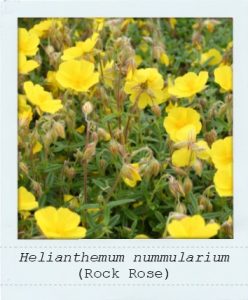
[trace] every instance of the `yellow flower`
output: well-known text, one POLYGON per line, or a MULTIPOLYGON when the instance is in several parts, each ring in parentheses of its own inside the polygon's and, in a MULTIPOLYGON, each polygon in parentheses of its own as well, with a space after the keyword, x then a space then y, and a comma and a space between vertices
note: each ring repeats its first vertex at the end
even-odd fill
POLYGON ((221 63, 222 59, 222 55, 221 54, 217 49, 213 48, 210 49, 210 50, 206 52, 201 55, 201 59, 200 63, 203 64, 207 63, 209 65, 216 65, 220 63, 221 63))
POLYGON ((80 205, 78 200, 77 197, 74 196, 69 194, 65 194, 64 197, 64 201, 69 203, 71 208, 78 208, 80 205))
POLYGON ((34 195, 30 192, 23 186, 21 186, 18 190, 18 210, 21 211, 28 211, 33 210, 37 208, 38 208, 38 203, 36 200, 34 195))
POLYGON ((143 41, 143 43, 142 41, 139 47, 142 52, 145 53, 148 51, 149 47, 147 43, 143 41))
POLYGON ((121 176, 126 185, 130 186, 131 187, 135 187, 137 183, 137 182, 142 180, 140 175, 139 172, 139 165, 138 163, 135 163, 131 164, 124 164, 122 167, 121 172, 121 176))
POLYGON ((19 28, 18 33, 18 41, 19 53, 21 53, 26 56, 33 56, 37 53, 38 49, 38 44, 39 46, 40 41, 36 34, 32 32, 28 31, 24 28, 19 28))
POLYGON ((58 91, 56 90, 60 89, 62 90, 63 88, 58 82, 56 79, 56 72, 54 71, 48 71, 47 74, 46 80, 46 84, 49 88, 50 89, 55 90, 53 91, 58 91))
POLYGON ((176 18, 169 18, 169 22, 171 29, 173 29, 174 30, 177 23, 177 22, 176 18))
POLYGON ((91 37, 82 42, 77 42, 75 47, 71 47, 64 50, 63 54, 64 55, 60 58, 65 61, 71 60, 82 57, 85 53, 91 52, 94 48, 97 42, 99 35, 98 33, 94 33, 91 37))
POLYGON ((71 60, 71 61, 64 62, 60 64, 59 69, 57 72, 56 77, 57 81, 65 88, 69 88, 75 91, 80 92, 86 92, 90 89, 89 88, 96 84, 99 80, 99 73, 94 71, 94 64, 85 60, 81 60, 79 61, 75 60, 71 60))
POLYGON ((41 151, 43 147, 41 143, 38 141, 34 144, 34 145, 32 149, 32 153, 35 154, 41 151))
POLYGON ((216 223, 210 223, 206 224, 204 219, 202 216, 198 215, 193 215, 195 216, 187 216, 184 218, 180 220, 174 220, 170 223, 167 226, 167 230, 169 234, 172 238, 191 239, 205 239, 210 238, 216 235, 220 229, 220 225, 216 223))
POLYGON ((135 62, 138 67, 142 62, 143 60, 141 56, 136 54, 135 57, 135 62))
POLYGON ((167 106, 166 105, 165 111, 168 113, 174 108, 178 107, 178 103, 173 103, 171 100, 167 106))
POLYGON ((96 213, 100 211, 100 208, 88 208, 87 211, 88 213, 92 214, 96 213))
POLYGON ((77 132, 79 133, 83 133, 85 130, 85 125, 83 124, 77 128, 76 129, 77 132))
POLYGON ((44 88, 38 84, 34 85, 31 81, 28 81, 24 82, 24 90, 28 99, 32 104, 37 106, 42 112, 53 113, 51 114, 55 113, 60 110, 63 106, 61 103, 61 100, 58 99, 54 100, 51 93, 44 90, 44 88))
POLYGON ((27 74, 37 68, 40 65, 34 60, 27 60, 26 56, 22 53, 19 53, 18 62, 18 72, 21 74, 27 74))
POLYGON ((145 108, 148 105, 152 106, 160 104, 164 101, 164 95, 163 91, 164 83, 163 78, 156 68, 147 68, 145 69, 141 69, 135 70, 133 74, 127 78, 124 88, 125 92, 130 95, 130 100, 133 104, 138 100, 138 107, 141 109, 145 108))
POLYGON ((19 93, 18 98, 18 113, 19 125, 22 126, 28 126, 32 120, 33 114, 31 106, 27 104, 25 95, 20 95, 19 93))
POLYGON ((35 25, 30 29, 30 32, 35 33, 39 38, 43 37, 48 34, 49 29, 53 26, 58 26, 58 28, 61 28, 62 26, 62 24, 60 20, 57 20, 50 19, 42 21, 35 25))
POLYGON ((224 197, 232 196, 233 194, 233 181, 232 170, 232 166, 227 167, 229 168, 221 169, 217 170, 217 171, 214 176, 214 182, 216 190, 219 195, 219 196, 224 197))
POLYGON ((215 69, 214 72, 215 81, 218 85, 219 84, 223 91, 227 92, 232 91, 232 70, 231 66, 224 65, 215 69))
POLYGON ((133 238, 136 239, 149 239, 149 236, 148 236, 144 234, 138 234, 133 238))
POLYGON ((103 27, 104 27, 105 19, 103 18, 94 18, 93 25, 93 29, 98 32, 102 31, 103 27))
POLYGON ((203 26, 206 27, 209 32, 213 32, 215 28, 216 25, 220 24, 220 21, 212 19, 208 19, 203 22, 203 26))
POLYGON ((166 65, 167 66, 169 66, 169 62, 170 63, 168 55, 166 53, 162 53, 160 57, 160 62, 166 65))
POLYGON ((214 164, 217 169, 221 169, 222 170, 228 168, 232 165, 233 161, 233 141, 231 136, 230 136, 223 139, 220 139, 216 141, 212 144, 211 151, 211 157, 214 164))
POLYGON ((202 127, 200 120, 200 115, 198 112, 191 108, 180 107, 176 107, 172 109, 171 109, 168 115, 164 120, 164 125, 165 129, 169 135, 171 140, 175 142, 180 141, 184 141, 189 139, 189 134, 192 135, 197 135, 200 131, 202 127))
POLYGON ((80 238, 84 238, 86 235, 86 230, 84 227, 78 226, 80 222, 80 216, 76 213, 72 212, 70 209, 62 207, 58 209, 57 208, 50 206, 38 210, 35 213, 35 218, 39 227, 44 235, 48 238, 56 238, 60 239, 65 238, 69 239, 70 238, 75 239, 80 238))
POLYGON ((197 74, 193 72, 189 72, 183 76, 177 77, 175 80, 174 84, 169 86, 169 92, 170 94, 179 98, 190 98, 194 96, 198 93, 205 89, 208 78, 208 72, 204 71, 201 71, 198 76, 197 74))
POLYGON ((208 160, 208 159, 210 155, 210 150, 207 143, 205 141, 201 140, 199 142, 193 143, 191 147, 184 147, 180 149, 173 152, 172 157, 172 164, 178 167, 184 167, 194 165, 196 159, 208 160))

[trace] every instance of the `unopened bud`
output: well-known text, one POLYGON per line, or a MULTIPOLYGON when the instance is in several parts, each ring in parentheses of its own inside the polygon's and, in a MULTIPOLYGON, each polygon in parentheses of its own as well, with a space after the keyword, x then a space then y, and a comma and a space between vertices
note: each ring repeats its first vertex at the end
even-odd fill
POLYGON ((72 179, 74 178, 76 174, 76 170, 72 167, 66 166, 65 165, 63 170, 66 177, 71 180, 72 179))
POLYGON ((111 153, 116 155, 117 154, 119 153, 119 149, 121 145, 115 140, 111 140, 109 143, 109 149, 111 153))
POLYGON ((233 235, 233 222, 231 217, 229 217, 228 220, 223 223, 221 227, 221 231, 226 235, 231 238, 233 235))
POLYGON ((206 133, 205 135, 205 139, 209 146, 210 146, 212 145, 215 140, 216 142, 217 137, 217 133, 216 133, 215 129, 212 129, 212 130, 206 133))
POLYGON ((157 105, 155 105, 151 107, 151 109, 156 116, 159 117, 161 116, 161 110, 159 106, 157 105))
POLYGON ((199 159, 196 159, 193 165, 193 168, 198 176, 201 176, 203 168, 202 163, 199 159))
POLYGON ((95 154, 96 152, 96 145, 93 141, 92 143, 89 143, 86 148, 83 154, 83 160, 89 161, 95 154))
POLYGON ((187 176, 187 172, 184 170, 178 167, 172 166, 172 168, 175 172, 177 175, 183 176, 187 176))
POLYGON ((53 129, 58 137, 65 138, 65 132, 64 125, 63 125, 59 122, 55 122, 53 126, 53 129))
POLYGON ((152 176, 157 176, 160 170, 161 165, 160 165, 159 161, 154 158, 153 158, 150 163, 149 165, 150 169, 150 172, 152 176))
POLYGON ((184 181, 183 186, 185 194, 186 195, 187 195, 191 192, 193 185, 191 179, 188 177, 186 177, 184 181))
POLYGON ((29 173, 29 170, 27 165, 23 162, 20 162, 19 165, 19 169, 26 175, 30 174, 29 173))
POLYGON ((75 160, 80 162, 84 159, 83 158, 84 153, 78 149, 77 150, 75 154, 74 153, 75 160))
POLYGON ((213 206, 209 199, 206 196, 202 195, 201 195, 198 200, 199 206, 199 210, 204 211, 211 212, 213 210, 213 206))
POLYGON ((169 179, 169 188, 172 194, 175 198, 179 198, 181 196, 185 196, 185 194, 181 183, 178 181, 172 176, 170 176, 169 179))
POLYGON ((153 54, 155 59, 159 60, 161 56, 164 52, 164 49, 160 46, 155 45, 153 48, 153 54))
POLYGON ((87 115, 91 114, 91 113, 93 110, 93 106, 91 102, 87 101, 82 107, 82 110, 85 115, 87 115))
POLYGON ((111 138, 110 134, 104 129, 102 128, 98 128, 97 131, 98 136, 99 140, 109 141, 111 138))
POLYGON ((55 50, 53 46, 51 45, 49 45, 45 47, 45 51, 48 56, 50 56, 53 52, 54 54, 55 50))
POLYGON ((32 183, 32 188, 37 196, 37 197, 41 197, 43 193, 41 185, 39 182, 33 180, 32 183))
POLYGON ((184 204, 180 202, 176 205, 176 207, 175 211, 178 213, 182 214, 186 214, 187 213, 187 209, 185 205, 186 204, 184 204))

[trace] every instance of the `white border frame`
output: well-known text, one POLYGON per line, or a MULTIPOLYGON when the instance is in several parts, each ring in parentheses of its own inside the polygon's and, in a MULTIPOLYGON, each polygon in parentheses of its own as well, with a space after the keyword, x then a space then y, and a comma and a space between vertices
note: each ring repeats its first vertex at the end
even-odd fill
MULTIPOLYGON (((145 1, 124 0, 120 1, 110 0, 86 0, 73 2, 47 1, 42 2, 36 1, 21 1, 17 2, 13 1, 1 3, 1 58, 1 104, 1 136, 1 144, 0 148, 1 168, 0 178, 1 186, 1 214, 2 236, 1 241, 2 249, 41 248, 60 248, 69 249, 73 248, 92 249, 144 249, 169 249, 233 249, 237 255, 248 248, 248 204, 246 186, 247 188, 248 161, 247 157, 248 149, 247 133, 248 129, 247 115, 248 109, 247 89, 248 85, 248 62, 247 58, 248 48, 247 32, 248 24, 248 0, 242 0, 179 0, 167 1, 157 0, 145 1), (229 17, 233 18, 234 54, 234 180, 234 239, 228 240, 102 240, 79 240, 75 241, 69 240, 17 240, 17 201, 12 201, 17 198, 17 82, 17 18, 22 17, 131 17, 229 17)), ((242 269, 242 259, 239 264, 242 269)))

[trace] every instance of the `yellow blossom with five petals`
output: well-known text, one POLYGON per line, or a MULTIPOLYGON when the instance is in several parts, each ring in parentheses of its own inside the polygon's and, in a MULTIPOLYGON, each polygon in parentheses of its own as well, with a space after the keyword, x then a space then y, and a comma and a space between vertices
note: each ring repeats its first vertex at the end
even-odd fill
POLYGON ((32 108, 31 106, 27 104, 26 97, 27 96, 23 95, 19 94, 18 97, 18 115, 19 125, 22 126, 29 126, 30 123, 32 119, 33 115, 32 108))
POLYGON ((178 98, 191 98, 197 94, 198 93, 202 91, 206 88, 206 84, 208 79, 208 72, 204 71, 201 71, 198 76, 197 74, 193 72, 189 72, 182 76, 176 78, 173 84, 169 86, 169 93, 174 96, 178 98))
POLYGON ((45 91, 43 87, 38 84, 34 85, 31 81, 28 81, 24 82, 24 90, 28 99, 32 104, 37 106, 40 111, 49 113, 53 114, 60 110, 63 106, 61 103, 61 100, 57 99, 54 100, 52 94, 49 92, 45 91))
POLYGON ((135 187, 137 183, 137 182, 142 180, 139 171, 139 165, 138 163, 135 163, 131 164, 125 164, 123 165, 120 173, 121 173, 121 176, 126 185, 127 185, 130 187, 135 187))
POLYGON ((206 223, 203 217, 199 215, 195 215, 193 216, 187 216, 183 218, 180 220, 174 220, 170 222, 167 226, 167 230, 171 238, 191 239, 206 239, 216 236, 220 228, 220 224, 213 222, 206 224, 206 223))
POLYGON ((197 111, 192 108, 179 107, 175 107, 169 111, 168 115, 164 120, 164 127, 167 132, 169 135, 171 140, 175 142, 188 140, 189 134, 189 133, 192 134, 196 135, 201 131, 202 125, 200 121, 200 115, 197 111))
POLYGON ((215 69, 214 72, 215 82, 220 85, 220 86, 224 92, 228 92, 232 91, 232 70, 231 66, 225 65, 224 65, 215 69))
POLYGON ((200 63, 203 64, 207 63, 209 65, 215 65, 220 64, 222 60, 222 56, 220 52, 216 49, 215 48, 211 48, 206 52, 201 54, 201 59, 200 63))
POLYGON ((18 41, 19 53, 21 53, 26 56, 32 56, 36 55, 40 41, 36 34, 32 32, 28 31, 24 28, 19 28, 18 31, 18 41))
POLYGON ((35 212, 35 217, 38 226, 42 232, 47 238, 62 239, 75 239, 84 238, 86 235, 86 228, 79 226, 80 220, 80 216, 76 213, 71 211, 70 209, 61 207, 57 209, 51 206, 49 206, 40 209, 35 212))
POLYGON ((77 92, 86 92, 94 85, 99 82, 99 73, 94 71, 94 64, 88 61, 84 60, 72 60, 61 63, 56 75, 56 79, 61 86, 68 89, 71 89, 77 92))
POLYGON ((192 146, 187 146, 177 150, 173 152, 172 157, 172 162, 174 166, 180 167, 193 166, 197 159, 206 160, 208 160, 210 156, 210 150, 207 143, 203 140, 199 140, 191 145, 192 146))
POLYGON ((214 176, 214 182, 217 193, 222 197, 228 197, 233 195, 233 177, 232 172, 233 174, 232 166, 231 164, 228 168, 222 169, 218 169, 214 176))
POLYGON ((33 210, 37 208, 38 208, 38 203, 36 200, 34 195, 30 192, 23 186, 20 186, 18 190, 18 210, 21 211, 28 211, 33 210))
POLYGON ((83 54, 91 52, 94 48, 96 44, 99 37, 99 33, 93 33, 93 35, 84 41, 77 42, 76 45, 76 46, 65 49, 61 58, 61 59, 65 61, 72 60, 79 58, 80 58, 84 55, 83 54))
POLYGON ((233 141, 232 136, 228 136, 223 139, 219 139, 212 144, 211 149, 211 157, 216 169, 220 169, 222 170, 228 168, 232 165, 233 161, 233 141))
POLYGON ((18 62, 18 70, 19 74, 27 74, 32 71, 38 67, 39 67, 39 63, 34 60, 27 60, 26 56, 22 53, 19 53, 18 62))
POLYGON ((130 101, 137 104, 140 109, 144 109, 148 105, 152 106, 160 104, 165 101, 165 96, 163 91, 164 85, 164 81, 162 76, 156 68, 147 68, 143 69, 138 69, 134 71, 131 75, 127 77, 124 88, 125 92, 130 95, 130 101))

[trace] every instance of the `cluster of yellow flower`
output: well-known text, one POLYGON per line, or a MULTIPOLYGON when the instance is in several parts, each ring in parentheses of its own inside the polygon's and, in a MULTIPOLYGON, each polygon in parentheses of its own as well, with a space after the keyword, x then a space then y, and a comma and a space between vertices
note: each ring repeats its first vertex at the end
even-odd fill
MULTIPOLYGON (((199 63, 201 72, 185 71, 179 76, 163 74, 156 64, 154 67, 138 67, 142 62, 142 57, 135 53, 127 37, 117 39, 116 46, 118 50, 118 63, 104 52, 105 48, 96 46, 106 42, 101 34, 106 22, 104 19, 95 19, 93 23, 93 31, 86 39, 62 44, 57 55, 52 46, 48 45, 44 46, 41 41, 57 31, 63 29, 63 20, 49 19, 40 22, 29 29, 19 28, 19 59, 18 66, 20 95, 18 99, 19 105, 18 116, 20 128, 29 128, 31 122, 42 116, 53 115, 53 121, 49 120, 49 126, 53 126, 53 131, 46 135, 46 143, 38 137, 37 132, 32 136, 31 157, 42 151, 43 147, 47 149, 54 140, 65 137, 64 127, 56 120, 60 118, 60 113, 69 114, 68 106, 69 96, 76 96, 84 103, 82 110, 85 123, 76 128, 77 133, 85 135, 84 152, 75 154, 76 159, 81 160, 84 170, 84 185, 87 185, 87 166, 96 152, 96 146, 99 140, 109 142, 110 153, 119 153, 123 160, 115 183, 106 197, 110 199, 112 190, 116 188, 121 178, 127 187, 135 188, 142 179, 149 165, 149 173, 156 177, 162 169, 162 164, 154 158, 153 151, 145 145, 130 154, 127 146, 131 120, 134 114, 150 107, 152 112, 159 117, 162 115, 161 108, 166 102, 163 123, 165 138, 160 141, 170 144, 171 154, 169 162, 173 168, 190 177, 190 171, 194 169, 197 175, 201 176, 203 160, 206 166, 214 166, 216 170, 213 181, 219 197, 229 197, 233 195, 232 182, 232 141, 231 130, 228 136, 210 142, 203 136, 204 118, 198 104, 199 100, 198 95, 208 92, 208 83, 213 84, 220 94, 226 94, 227 99, 232 98, 232 66, 225 60, 217 49, 212 48, 200 55, 199 63), (98 104, 106 114, 115 112, 119 122, 118 131, 113 133, 110 126, 108 131, 99 127, 91 134, 91 125, 95 128, 89 117, 93 109, 92 94, 103 100, 98 104), (42 67, 42 60, 38 54, 41 47, 55 70, 46 72, 45 84, 30 75, 42 67), (113 90, 117 102, 116 106, 105 104, 110 101, 106 95, 108 89, 113 90), (133 163, 133 156, 143 151, 148 151, 148 158, 133 163), (130 109, 125 126, 121 124, 121 115, 126 107, 130 109), (130 104, 124 104, 125 97, 129 98, 130 104), (125 51, 121 52, 123 46, 125 51)), ((85 238, 87 225, 80 226, 82 216, 66 207, 56 208, 50 205, 40 209, 35 196, 22 185, 19 189, 19 212, 23 219, 29 218, 31 210, 36 210, 34 217, 39 229, 46 238, 85 238)), ((164 236, 175 238, 211 238, 219 232, 220 225, 212 220, 208 225, 200 214, 190 216, 183 212, 168 218, 164 236)), ((108 21, 108 26, 113 32, 113 38, 120 33, 113 29, 121 21, 120 32, 137 22, 144 36, 149 36, 149 28, 143 20, 126 19, 108 21)), ((167 54, 163 45, 158 42, 153 44, 153 60, 167 68, 174 62, 167 54)), ((172 17, 168 22, 173 35, 178 21, 172 17)), ((146 53, 148 37, 140 43, 140 49, 146 53)), ((67 193, 64 197, 65 202, 73 202, 75 197, 67 193)), ((211 33, 215 24, 202 22, 202 26, 206 26, 211 33)), ((176 193, 183 194, 179 181, 176 193)), ((74 207, 81 207, 77 198, 74 207)), ((78 39, 78 32, 74 31, 74 38, 78 39)), ((147 235, 137 235, 138 239, 147 235)), ((179 201, 178 195, 175 200, 179 201)), ((197 26, 193 29, 198 30, 197 26)))

